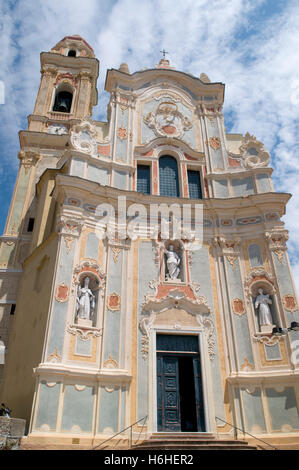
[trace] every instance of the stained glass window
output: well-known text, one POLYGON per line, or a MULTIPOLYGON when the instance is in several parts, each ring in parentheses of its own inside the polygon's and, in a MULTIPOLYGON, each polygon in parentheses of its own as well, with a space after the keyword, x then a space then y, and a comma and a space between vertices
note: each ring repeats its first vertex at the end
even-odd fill
POLYGON ((188 177, 189 193, 189 197, 192 199, 202 199, 202 193, 200 177, 200 172, 198 171, 192 170, 188 170, 188 177))
POLYGON ((178 173, 177 162, 175 158, 169 155, 160 157, 159 162, 159 170, 160 192, 160 196, 179 197, 179 182, 178 173))
POLYGON ((146 194, 150 194, 150 166, 146 165, 138 165, 137 168, 137 191, 146 194))

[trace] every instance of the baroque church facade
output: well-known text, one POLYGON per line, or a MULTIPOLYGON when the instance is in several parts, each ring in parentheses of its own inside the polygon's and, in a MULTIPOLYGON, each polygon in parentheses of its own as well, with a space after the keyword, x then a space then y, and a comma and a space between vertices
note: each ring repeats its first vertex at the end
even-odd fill
MULTIPOLYGON (((90 45, 80 36, 67 36, 50 51, 41 53, 41 80, 33 113, 28 118, 28 129, 20 132, 19 171, 4 233, 1 239, 0 264, 1 300, 0 333, 7 349, 4 365, 0 366, 0 399, 13 410, 13 417, 26 419, 28 427, 27 446, 96 445, 133 424, 134 435, 141 432, 144 439, 156 433, 195 433, 215 439, 244 438, 243 430, 272 444, 297 444, 299 436, 299 368, 293 357, 293 344, 299 337, 292 325, 299 321, 299 310, 286 247, 288 234, 281 219, 290 195, 274 191, 269 153, 253 135, 226 134, 223 117, 224 84, 211 82, 205 73, 198 78, 174 69, 164 57, 156 67, 131 73, 126 64, 107 72, 105 89, 110 95, 106 123, 92 120, 92 111, 98 100, 96 85, 100 66, 90 45), (164 236, 162 210, 171 206, 169 238, 164 236), (187 213, 188 229, 176 236, 176 230, 187 213), (150 218, 153 205, 160 210, 150 218), (194 233, 202 233, 200 243, 194 233)), ((117 436, 127 443, 127 433, 117 436)))

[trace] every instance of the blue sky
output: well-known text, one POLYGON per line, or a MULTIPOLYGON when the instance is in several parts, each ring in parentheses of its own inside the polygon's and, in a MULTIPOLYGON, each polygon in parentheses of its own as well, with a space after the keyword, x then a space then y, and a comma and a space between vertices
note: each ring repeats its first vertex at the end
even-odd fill
POLYGON ((32 113, 40 79, 40 52, 49 50, 66 35, 78 34, 84 37, 94 49, 96 56, 100 61, 100 76, 98 81, 99 103, 94 110, 93 119, 105 120, 108 97, 104 91, 104 84, 107 68, 118 68, 122 62, 127 62, 131 72, 152 67, 159 61, 161 55, 159 51, 164 48, 168 51, 171 64, 179 70, 198 76, 204 71, 212 81, 220 81, 226 84, 224 112, 227 132, 254 134, 271 153, 274 182, 277 190, 293 194, 284 219, 290 232, 288 245, 297 286, 299 286, 299 184, 299 159, 297 153, 299 130, 299 3, 294 0, 176 0, 83 0, 10 0, 0 3, 0 35, 1 43, 0 66, 0 78, 5 84, 5 104, 0 104, 0 182, 2 190, 0 194, 0 231, 3 231, 18 168, 19 130, 27 128, 27 115, 32 113))

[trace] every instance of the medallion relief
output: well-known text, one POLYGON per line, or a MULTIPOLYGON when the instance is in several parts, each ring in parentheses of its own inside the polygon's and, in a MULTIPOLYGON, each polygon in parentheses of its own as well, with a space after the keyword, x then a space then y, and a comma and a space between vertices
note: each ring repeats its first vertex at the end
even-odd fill
POLYGON ((154 112, 150 112, 144 116, 143 120, 148 127, 152 129, 157 136, 166 136, 180 138, 184 135, 184 133, 192 128, 192 123, 189 118, 180 112, 176 103, 172 101, 162 101, 158 106, 154 112))

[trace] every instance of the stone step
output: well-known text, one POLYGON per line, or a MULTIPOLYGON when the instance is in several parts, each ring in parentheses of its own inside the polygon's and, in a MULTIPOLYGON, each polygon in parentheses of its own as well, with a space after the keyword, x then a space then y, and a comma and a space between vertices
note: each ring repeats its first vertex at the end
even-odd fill
POLYGON ((140 443, 133 446, 133 449, 138 450, 189 450, 232 450, 256 450, 256 446, 249 446, 247 441, 239 440, 216 440, 214 435, 207 436, 206 433, 200 435, 194 433, 191 435, 187 433, 183 435, 180 433, 173 433, 169 434, 157 433, 150 436, 150 438, 140 443))
POLYGON ((170 446, 166 444, 165 446, 150 446, 146 447, 140 446, 132 446, 131 450, 141 451, 154 450, 166 450, 170 451, 175 450, 183 450, 187 451, 202 450, 257 450, 256 447, 246 445, 240 446, 234 446, 230 445, 222 446, 216 444, 212 445, 196 445, 192 446, 180 445, 170 446))

